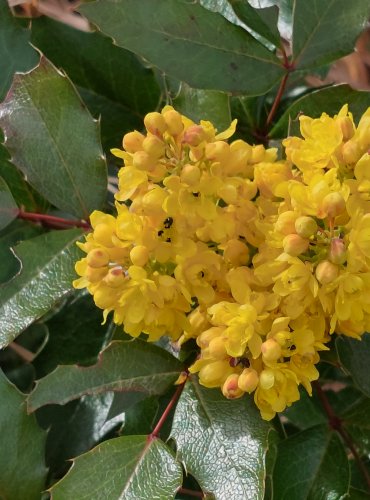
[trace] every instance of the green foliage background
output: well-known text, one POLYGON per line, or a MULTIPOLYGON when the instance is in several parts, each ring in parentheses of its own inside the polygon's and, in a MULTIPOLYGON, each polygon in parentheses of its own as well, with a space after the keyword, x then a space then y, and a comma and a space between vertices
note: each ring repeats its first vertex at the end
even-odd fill
POLYGON ((141 128, 144 115, 169 103, 195 120, 210 119, 222 130, 237 116, 239 136, 253 143, 281 140, 296 124, 300 112, 316 117, 324 111, 334 115, 346 101, 357 119, 370 105, 370 94, 339 85, 315 90, 308 88, 303 77, 309 72, 325 73, 331 63, 351 51, 370 14, 369 2, 337 0, 199 0, 99 0, 81 5, 78 11, 96 27, 93 33, 84 33, 42 16, 27 25, 12 15, 5 0, 0 0, 0 125, 4 134, 4 145, 0 145, 0 343, 0 433, 0 498, 4 500, 63 499, 156 500, 203 498, 247 500, 369 499, 370 451, 370 334, 365 334, 361 343, 347 338, 333 338, 331 350, 319 365, 321 378, 311 399, 303 391, 301 400, 270 424, 262 421, 249 396, 233 402, 224 399, 220 392, 199 387, 196 377, 189 377, 183 390, 172 385, 196 354, 191 344, 178 354, 166 340, 154 345, 129 338, 109 321, 104 326, 91 298, 70 288, 75 275, 73 267, 80 254, 75 244, 81 237, 92 209, 113 210, 112 184, 118 167, 108 149, 119 146, 123 133, 141 128), (291 56, 283 57, 281 33, 287 49, 291 56), (284 91, 281 101, 275 99, 279 88, 284 91))

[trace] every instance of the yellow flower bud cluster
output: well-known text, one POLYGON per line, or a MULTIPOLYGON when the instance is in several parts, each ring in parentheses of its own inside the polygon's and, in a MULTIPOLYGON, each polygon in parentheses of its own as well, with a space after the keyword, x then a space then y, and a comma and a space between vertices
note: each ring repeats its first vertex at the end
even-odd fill
POLYGON ((283 140, 287 159, 277 160, 277 149, 250 145, 241 140, 227 141, 235 132, 236 120, 221 134, 209 121, 195 123, 167 105, 161 112, 149 113, 145 118, 145 133, 135 131, 124 135, 122 148, 111 151, 125 163, 120 170, 115 216, 96 211, 90 216, 92 231, 80 246, 87 255, 75 264, 79 278, 73 283, 76 288, 87 288, 105 317, 112 312, 114 322, 131 335, 147 334, 149 342, 168 334, 179 345, 194 337, 200 349, 199 357, 188 370, 198 374, 200 383, 207 387, 219 387, 226 398, 234 399, 251 392, 263 418, 270 419, 298 399, 300 384, 311 394, 311 382, 318 378, 317 363, 333 332, 359 338, 370 325, 370 108, 356 127, 346 105, 333 118, 323 114, 319 119, 300 116, 302 138, 290 137, 283 140))

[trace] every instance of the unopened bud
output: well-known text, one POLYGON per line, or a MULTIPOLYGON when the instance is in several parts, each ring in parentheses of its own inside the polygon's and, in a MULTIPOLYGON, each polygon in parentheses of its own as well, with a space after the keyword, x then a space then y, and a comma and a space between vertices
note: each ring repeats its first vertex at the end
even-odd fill
POLYGON ((178 135, 182 132, 184 127, 180 113, 174 110, 168 110, 170 111, 166 111, 163 115, 165 121, 168 128, 168 132, 173 136, 177 136, 178 135))
POLYGON ((123 138, 122 144, 125 150, 130 153, 134 153, 142 148, 142 146, 144 139, 144 135, 137 131, 126 133, 123 138))
POLYGON ((204 385, 207 387, 218 387, 227 376, 232 373, 233 369, 229 365, 227 361, 222 360, 218 360, 207 364, 199 372, 199 379, 202 385, 204 385))
POLYGON ((98 243, 107 247, 111 247, 113 246, 112 241, 112 231, 109 225, 102 223, 98 224, 97 224, 94 230, 93 236, 95 241, 98 243))
POLYGON ((223 141, 218 141, 206 144, 205 154, 207 159, 213 161, 222 163, 227 161, 230 157, 230 148, 229 144, 223 141))
POLYGON ((315 273, 317 279, 322 285, 328 284, 335 280, 339 274, 339 270, 338 266, 327 260, 324 260, 317 265, 315 273))
POLYGON ((181 172, 181 181, 191 186, 198 184, 200 179, 201 173, 200 169, 195 165, 190 164, 186 164, 188 165, 185 165, 181 172))
POLYGON ((267 369, 265 370, 264 370, 260 373, 259 384, 262 389, 267 390, 273 387, 273 386, 275 382, 275 378, 273 370, 267 369))
POLYGON ((361 156, 361 151, 359 146, 357 142, 353 140, 350 140, 343 144, 342 149, 342 155, 345 163, 348 164, 353 164, 357 162, 361 156))
POLYGON ((115 288, 120 286, 124 283, 125 279, 125 276, 121 267, 117 266, 109 270, 108 274, 105 277, 104 281, 110 286, 115 288))
POLYGON ((275 229, 276 231, 286 235, 290 234, 295 232, 295 222, 297 218, 297 216, 295 212, 291 211, 287 211, 280 214, 275 224, 275 229))
POLYGON ((248 261, 249 257, 249 252, 248 248, 245 243, 236 239, 232 239, 227 242, 225 246, 223 255, 225 262, 232 264, 234 266, 246 265, 248 261))
POLYGON ((222 387, 222 392, 224 396, 225 397, 229 399, 234 399, 238 398, 242 396, 244 392, 239 388, 238 383, 239 375, 234 373, 228 376, 222 387))
POLYGON ((165 151, 165 145, 163 141, 156 136, 154 135, 148 135, 144 140, 142 144, 144 151, 150 155, 150 156, 158 158, 164 155, 165 151))
POLYGON ((257 371, 252 368, 245 368, 239 377, 238 381, 238 385, 241 390, 245 392, 251 393, 255 390, 257 386, 259 381, 259 377, 257 371))
POLYGON ((130 252, 130 258, 133 265, 142 267, 143 266, 148 262, 149 257, 149 253, 148 248, 142 245, 136 245, 130 252))
POLYGON ((219 336, 210 341, 208 348, 209 355, 214 359, 223 359, 225 358, 227 353, 226 352, 225 341, 223 337, 219 336))
POLYGON ((281 355, 281 348, 279 344, 273 339, 267 339, 266 341, 262 343, 261 350, 263 357, 264 360, 268 362, 275 362, 281 355))
POLYGON ((303 253, 308 249, 309 245, 309 240, 303 238, 297 234, 291 234, 286 236, 283 240, 283 246, 284 252, 292 256, 297 256, 303 253))
POLYGON ((311 217, 305 216, 301 216, 303 217, 298 217, 298 218, 295 222, 295 229, 298 235, 304 238, 308 238, 313 235, 316 234, 317 230, 317 224, 315 220, 311 217))
POLYGON ((343 137, 343 141, 345 142, 352 138, 355 132, 354 125, 351 119, 347 116, 345 117, 341 117, 336 119, 336 121, 339 125, 341 129, 343 137))
POLYGON ((105 266, 109 263, 110 258, 108 252, 102 248, 95 248, 89 252, 86 258, 87 262, 88 265, 93 268, 97 268, 105 266))
POLYGON ((184 135, 183 142, 190 145, 195 147, 197 146, 205 139, 206 135, 204 129, 199 125, 191 125, 186 131, 184 135))
POLYGON ((321 204, 320 211, 323 217, 334 218, 341 214, 345 211, 346 205, 345 201, 343 197, 340 193, 336 192, 331 192, 324 197, 321 204))
POLYGON ((107 266, 103 267, 95 268, 88 266, 87 266, 85 274, 86 278, 92 283, 96 283, 102 280, 105 276, 107 274, 108 268, 107 266))
POLYGON ((228 205, 233 204, 237 202, 238 198, 238 192, 235 186, 231 184, 223 184, 217 193, 219 197, 223 199, 228 205))
POLYGON ((197 342, 198 346, 204 349, 208 347, 211 340, 219 336, 223 333, 223 329, 219 327, 212 327, 207 330, 201 333, 197 338, 197 342))
POLYGON ((148 132, 149 132, 155 135, 161 135, 166 131, 167 127, 166 123, 163 116, 160 113, 156 112, 151 112, 146 115, 144 119, 144 124, 148 132))
POLYGON ((343 264, 346 260, 347 256, 346 247, 344 241, 340 238, 333 238, 331 241, 329 253, 329 258, 331 262, 338 265, 343 264))

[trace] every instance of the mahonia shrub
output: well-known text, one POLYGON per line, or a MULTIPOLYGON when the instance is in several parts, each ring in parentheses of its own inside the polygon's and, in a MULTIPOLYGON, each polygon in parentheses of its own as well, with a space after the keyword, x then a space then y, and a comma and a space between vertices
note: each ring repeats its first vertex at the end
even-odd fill
POLYGON ((162 111, 147 114, 144 120, 146 135, 134 130, 123 137, 123 148, 111 152, 125 163, 118 173, 119 185, 116 200, 117 216, 95 211, 90 217, 93 230, 79 246, 87 255, 76 263, 76 271, 81 277, 73 282, 76 288, 87 288, 98 307, 104 310, 104 319, 113 311, 113 321, 134 338, 143 332, 151 342, 167 334, 180 345, 194 336, 201 354, 189 368, 189 373, 198 373, 200 383, 208 388, 220 387, 224 396, 230 400, 251 392, 264 420, 269 420, 299 399, 299 384, 311 395, 311 382, 320 376, 316 366, 333 332, 359 339, 370 327, 370 217, 369 213, 370 159, 370 107, 356 126, 346 104, 334 118, 323 113, 317 120, 304 115, 299 118, 302 137, 288 137, 283 142, 287 158, 278 160, 276 148, 250 145, 241 139, 227 142, 235 130, 235 120, 227 130, 219 133, 210 121, 201 120, 199 125, 167 105, 162 111))

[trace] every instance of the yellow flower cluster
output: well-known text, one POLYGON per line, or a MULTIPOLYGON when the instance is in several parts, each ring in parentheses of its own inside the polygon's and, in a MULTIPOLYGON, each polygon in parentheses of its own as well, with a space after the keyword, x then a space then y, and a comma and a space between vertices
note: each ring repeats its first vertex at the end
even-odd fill
POLYGON ((346 105, 334 118, 324 114, 318 119, 300 116, 302 138, 290 137, 283 140, 287 159, 277 160, 277 149, 265 149, 263 145, 252 146, 241 140, 226 141, 234 133, 236 122, 220 134, 208 120, 196 124, 167 105, 160 113, 149 113, 145 118, 146 135, 136 131, 124 135, 122 148, 111 151, 125 163, 120 170, 115 216, 96 211, 91 216, 92 231, 80 246, 87 255, 75 265, 80 278, 73 283, 76 288, 87 288, 105 317, 112 311, 115 324, 121 324, 132 337, 144 332, 152 342, 168 334, 180 345, 191 337, 195 338, 201 353, 189 371, 199 374, 200 383, 207 387, 220 387, 226 398, 235 398, 254 391, 254 399, 264 419, 270 419, 300 398, 298 388, 302 384, 311 394, 311 382, 318 378, 319 351, 324 350, 332 332, 358 337, 370 326, 370 108, 356 127, 346 105))

